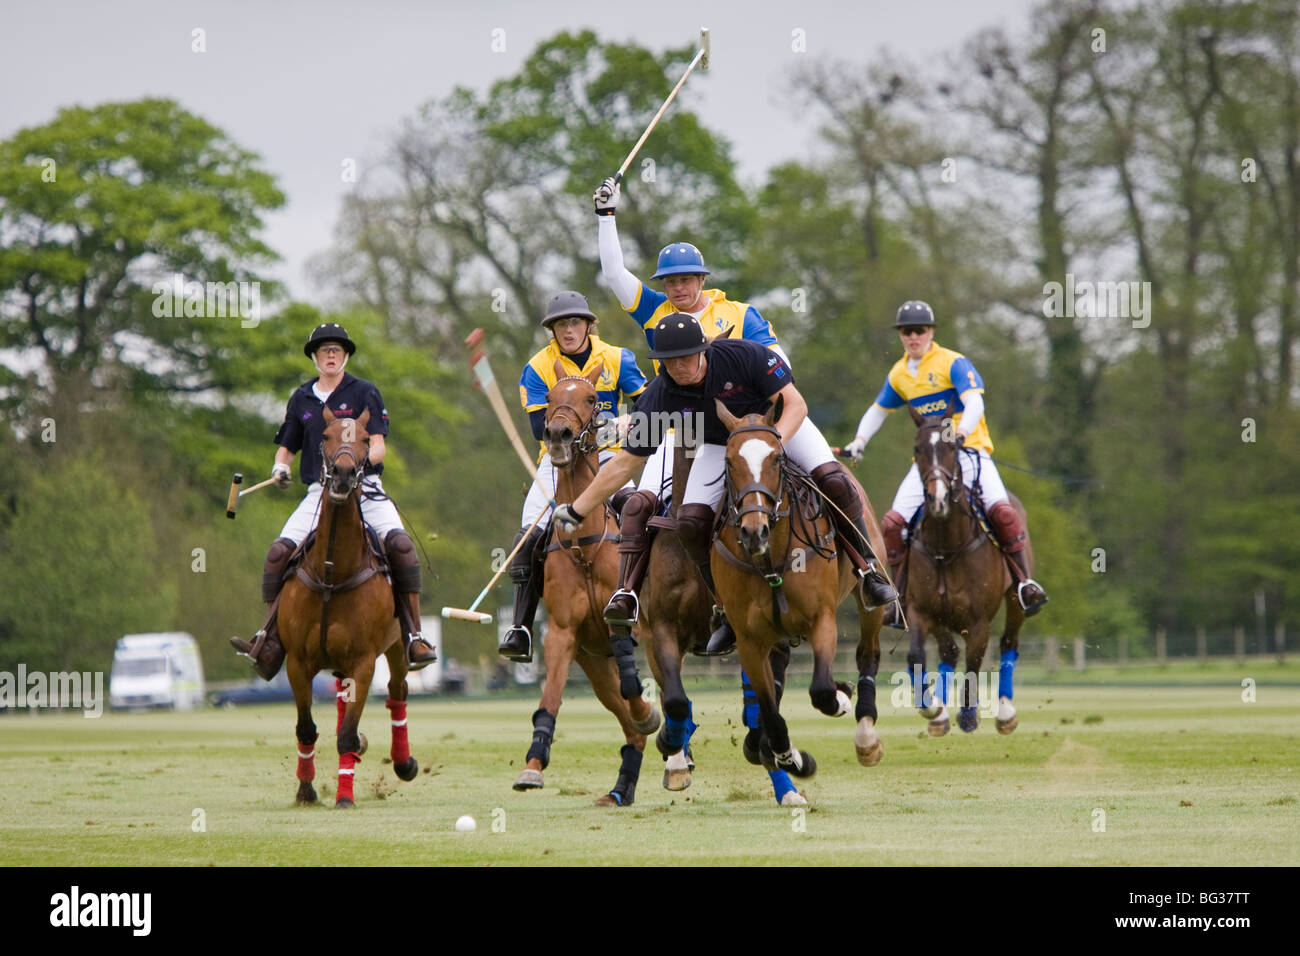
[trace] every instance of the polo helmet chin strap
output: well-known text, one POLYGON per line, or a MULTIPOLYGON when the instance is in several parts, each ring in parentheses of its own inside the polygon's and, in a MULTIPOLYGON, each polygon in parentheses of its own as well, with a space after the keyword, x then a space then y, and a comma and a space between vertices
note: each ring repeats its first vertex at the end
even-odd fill
MULTIPOLYGON (((346 366, 350 357, 344 349, 343 358, 337 373, 341 374, 346 368, 346 366)), ((321 375, 325 374, 321 368, 317 359, 315 351, 312 356, 313 363, 318 371, 321 375)))

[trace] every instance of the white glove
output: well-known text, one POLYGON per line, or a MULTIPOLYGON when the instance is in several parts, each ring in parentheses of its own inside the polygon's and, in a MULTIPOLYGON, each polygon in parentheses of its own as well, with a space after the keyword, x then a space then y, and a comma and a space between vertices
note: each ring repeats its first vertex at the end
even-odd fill
POLYGON ((867 444, 867 440, 860 437, 854 437, 856 438, 842 449, 843 453, 855 461, 860 461, 864 450, 867 444))
POLYGON ((288 464, 277 462, 273 465, 271 476, 276 480, 277 487, 284 489, 289 488, 292 482, 292 477, 291 470, 288 464))
POLYGON ((619 199, 621 190, 620 185, 612 176, 602 182, 593 195, 596 215, 613 215, 619 199))
POLYGON ((554 519, 566 533, 572 533, 578 529, 585 517, 577 513, 570 504, 562 504, 557 506, 554 512, 554 519))

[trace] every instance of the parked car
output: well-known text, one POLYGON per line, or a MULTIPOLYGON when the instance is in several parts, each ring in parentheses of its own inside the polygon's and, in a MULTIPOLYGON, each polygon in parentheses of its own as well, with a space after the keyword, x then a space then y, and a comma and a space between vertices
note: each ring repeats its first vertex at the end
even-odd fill
MULTIPOLYGON (((255 677, 243 685, 212 692, 209 696, 209 701, 214 707, 231 708, 242 705, 292 701, 293 695, 286 671, 281 670, 270 682, 255 677)), ((335 697, 335 679, 330 672, 321 672, 316 675, 312 683, 312 696, 315 701, 333 701, 335 697)))
POLYGON ((109 705, 114 709, 172 708, 176 710, 190 710, 202 705, 204 697, 204 676, 197 645, 192 635, 181 631, 124 635, 116 644, 110 678, 109 705))

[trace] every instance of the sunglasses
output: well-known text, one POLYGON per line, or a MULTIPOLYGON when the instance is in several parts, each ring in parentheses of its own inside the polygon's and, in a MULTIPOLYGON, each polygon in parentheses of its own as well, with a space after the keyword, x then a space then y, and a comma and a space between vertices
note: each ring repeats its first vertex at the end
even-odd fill
POLYGON ((929 327, 904 327, 899 329, 900 334, 904 336, 917 336, 924 335, 929 329, 929 327))

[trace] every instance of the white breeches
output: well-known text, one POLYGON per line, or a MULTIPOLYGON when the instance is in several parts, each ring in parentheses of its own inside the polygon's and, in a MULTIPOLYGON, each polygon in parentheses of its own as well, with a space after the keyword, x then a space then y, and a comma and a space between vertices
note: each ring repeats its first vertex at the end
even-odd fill
MULTIPOLYGON (((925 493, 917 465, 913 463, 899 488, 891 509, 898 512, 908 524, 924 501, 925 493)), ((980 449, 978 476, 980 499, 986 511, 999 501, 1008 499, 1008 494, 995 464, 987 453, 980 449)), ((975 457, 960 451, 959 455, 962 465, 962 480, 966 488, 974 488, 977 478, 975 457)))
MULTIPOLYGON (((544 453, 537 467, 538 479, 531 484, 523 507, 521 518, 521 528, 528 528, 541 515, 550 510, 548 500, 554 498, 556 485, 556 471, 549 453, 544 453)), ((602 466, 615 455, 614 450, 605 450, 598 453, 598 463, 602 466)))
MULTIPOLYGON (((283 527, 279 536, 300 544, 318 523, 322 490, 322 483, 316 482, 308 486, 307 494, 283 527)), ((373 528, 382 542, 390 530, 403 528, 399 513, 390 499, 369 499, 363 495, 361 499, 362 520, 373 528)), ((362 490, 383 492, 380 477, 371 475, 362 479, 362 490)))
MULTIPOLYGON (((723 445, 705 444, 699 448, 694 459, 681 504, 699 503, 707 504, 716 510, 724 495, 723 473, 725 466, 726 449, 723 445)), ((809 472, 826 463, 835 461, 834 453, 816 425, 810 419, 806 419, 784 448, 785 454, 795 463, 809 472)))

